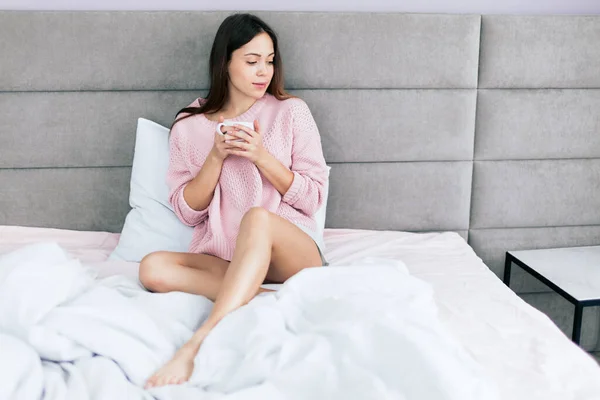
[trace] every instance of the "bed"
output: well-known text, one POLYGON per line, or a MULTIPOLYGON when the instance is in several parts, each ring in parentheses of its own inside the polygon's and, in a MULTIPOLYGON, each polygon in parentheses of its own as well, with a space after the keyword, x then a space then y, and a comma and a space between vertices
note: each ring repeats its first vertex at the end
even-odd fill
MULTIPOLYGON (((498 386, 500 399, 595 399, 600 391, 600 369, 591 356, 571 342, 546 315, 536 310, 507 288, 483 263, 461 236, 455 233, 419 233, 339 229, 327 229, 325 236, 328 258, 332 265, 346 266, 366 256, 378 258, 402 260, 412 275, 432 285, 440 319, 453 335, 498 386)), ((56 242, 73 256, 92 268, 98 280, 123 275, 136 282, 138 263, 106 260, 118 241, 118 234, 99 232, 87 232, 38 228, 2 226, 0 232, 2 239, 0 251, 4 254, 28 244, 44 242, 56 242)), ((276 290, 280 285, 264 285, 276 290)))
MULTIPOLYGON (((589 111, 598 104, 599 79, 594 67, 600 59, 600 19, 592 16, 546 17, 332 13, 260 12, 280 35, 287 73, 286 86, 308 103, 321 131, 326 159, 332 168, 325 239, 327 260, 333 265, 324 282, 350 277, 356 265, 379 272, 379 280, 356 295, 399 301, 401 293, 385 292, 394 285, 381 277, 432 289, 406 310, 424 310, 440 324, 433 330, 403 331, 417 343, 425 344, 428 332, 435 339, 411 360, 435 361, 465 361, 451 369, 384 358, 382 348, 363 355, 373 370, 321 370, 330 380, 321 381, 308 373, 311 359, 296 360, 308 384, 295 398, 423 398, 417 394, 438 393, 437 399, 461 398, 460 393, 481 393, 480 399, 595 399, 600 397, 600 367, 584 349, 595 350, 598 329, 588 329, 579 348, 547 317, 501 283, 502 253, 508 249, 600 243, 600 194, 597 187, 600 149, 593 145, 598 121, 589 111), (403 382, 406 365, 440 380, 403 382), (361 47, 379 49, 369 58, 359 56, 361 47), (553 28, 547 39, 538 40, 536 32, 553 28), (306 62, 329 53, 328 63, 306 62), (571 38, 567 41, 553 41, 554 35, 571 38), (572 191, 564 191, 562 182, 568 182, 572 191)), ((52 265, 91 287, 109 289, 126 297, 147 299, 137 281, 137 263, 109 260, 131 206, 128 201, 136 118, 144 117, 168 126, 175 112, 206 91, 205 59, 214 31, 227 12, 0 12, 0 29, 5 53, 14 55, 2 61, 5 72, 0 77, 0 186, 0 265, 21 249, 30 249, 58 261, 52 265), (72 269, 60 249, 86 267, 72 269), (38 110, 25 119, 22 113, 26 109, 38 110)), ((41 372, 32 367, 36 356, 4 334, 0 342, 24 360, 19 366, 0 359, 0 370, 13 384, 0 389, 0 397, 16 388, 45 389, 49 398, 68 398, 68 394, 96 393, 100 398, 115 398, 127 392, 131 398, 151 398, 134 384, 143 378, 137 360, 118 350, 112 359, 129 375, 96 360, 84 369, 51 369, 44 388, 41 372), (18 386, 19 370, 31 368, 30 385, 18 386)), ((270 398, 294 398, 295 382, 284 380, 270 387, 259 377, 248 383, 249 372, 196 378, 204 398, 253 398, 270 394, 270 398)), ((284 299, 293 299, 297 290, 315 285, 313 295, 332 307, 351 291, 330 295, 341 288, 318 286, 306 273, 288 286, 276 286, 284 299)), ((233 344, 214 340, 213 353, 207 351, 202 360, 240 361, 233 344)), ((514 288, 531 296, 549 296, 545 289, 522 276, 513 277, 514 288)), ((244 318, 272 308, 267 294, 236 316, 239 330, 244 318)), ((171 387, 152 393, 155 398, 192 398, 201 392, 171 387)), ((160 301, 181 302, 205 311, 206 303, 187 297, 162 297, 160 301)), ((54 282, 51 270, 39 268, 30 276, 54 282)), ((13 284, 4 292, 21 299, 20 286, 13 284)), ((326 350, 316 342, 305 348, 307 353, 326 350)), ((5 328, 11 298, 4 296, 5 328)), ((237 333, 232 321, 221 332, 237 333)), ((587 317, 588 328, 597 326, 599 320, 587 317)), ((30 292, 31 304, 44 305, 30 292)), ((407 313, 418 324, 419 315, 407 313)), ((313 373, 325 365, 313 364, 313 373)), ((156 300, 143 300, 144 308, 156 300)), ((184 331, 173 328, 175 338, 184 331)))

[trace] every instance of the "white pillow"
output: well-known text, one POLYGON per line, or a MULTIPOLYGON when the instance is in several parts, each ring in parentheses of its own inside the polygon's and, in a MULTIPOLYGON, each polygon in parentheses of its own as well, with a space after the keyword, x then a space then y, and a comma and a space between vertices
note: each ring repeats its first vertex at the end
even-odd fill
POLYGON ((161 250, 187 252, 192 238, 193 228, 185 225, 177 218, 168 200, 169 189, 166 183, 166 178, 169 161, 169 146, 168 139, 169 129, 146 119, 139 118, 137 128, 132 171, 131 176, 129 203, 132 208, 128 214, 117 246, 108 259, 138 262, 146 255, 152 252, 161 250))
MULTIPOLYGON (((172 207, 168 201, 169 189, 166 183, 166 178, 169 162, 169 148, 168 137, 169 129, 146 119, 139 118, 137 128, 130 188, 129 204, 132 208, 126 217, 124 226, 117 246, 108 259, 119 260, 138 262, 146 255, 152 252, 161 250, 183 252, 188 251, 194 229, 182 223, 174 213, 172 207)), ((324 202, 320 209, 315 213, 315 217, 320 236, 322 236, 325 224, 328 189, 328 183, 325 187, 324 202)))

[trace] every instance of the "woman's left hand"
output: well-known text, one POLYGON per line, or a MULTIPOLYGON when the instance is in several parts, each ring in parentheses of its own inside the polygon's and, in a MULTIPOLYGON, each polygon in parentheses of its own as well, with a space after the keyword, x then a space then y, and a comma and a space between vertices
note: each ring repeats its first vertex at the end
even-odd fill
POLYGON ((245 126, 237 124, 233 126, 239 130, 228 133, 229 137, 230 135, 240 139, 230 139, 226 140, 229 145, 235 147, 226 151, 230 154, 246 158, 256 164, 266 156, 267 152, 262 145, 262 134, 261 134, 258 120, 254 120, 254 130, 251 129, 245 126), (241 139, 244 141, 239 141, 241 139))

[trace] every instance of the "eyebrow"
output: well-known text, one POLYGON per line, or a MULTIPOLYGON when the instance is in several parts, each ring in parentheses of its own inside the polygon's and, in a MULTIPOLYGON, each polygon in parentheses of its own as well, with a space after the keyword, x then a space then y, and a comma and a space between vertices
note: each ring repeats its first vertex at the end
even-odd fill
MULTIPOLYGON (((257 53, 246 53, 244 56, 252 55, 260 57, 261 55, 257 53)), ((273 52, 268 55, 269 56, 274 55, 274 52, 273 52)))

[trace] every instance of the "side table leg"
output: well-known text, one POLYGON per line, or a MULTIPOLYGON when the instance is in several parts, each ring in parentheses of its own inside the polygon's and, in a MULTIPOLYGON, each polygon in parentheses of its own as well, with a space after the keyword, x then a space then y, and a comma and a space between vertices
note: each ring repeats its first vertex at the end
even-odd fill
POLYGON ((581 328, 583 307, 583 306, 579 303, 575 305, 575 309, 573 326, 572 341, 579 345, 580 343, 581 328))
POLYGON ((503 281, 508 287, 510 284, 511 272, 512 258, 512 257, 507 251, 505 257, 505 261, 504 274, 503 281))

